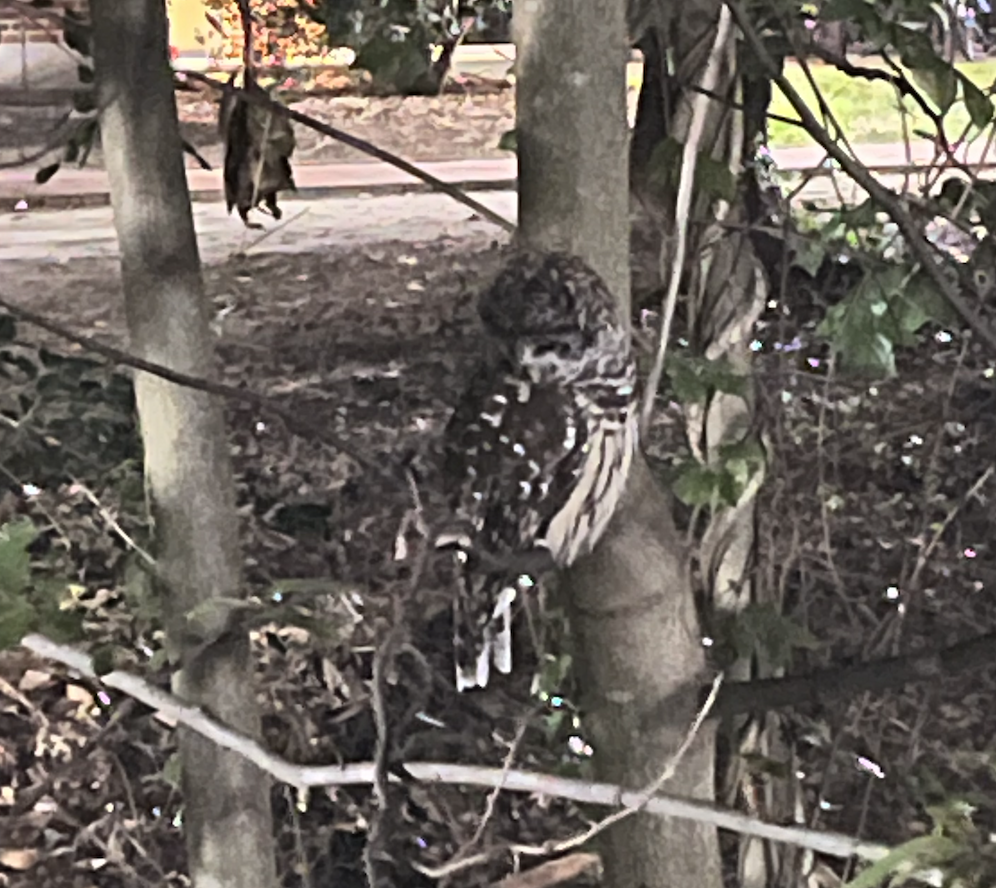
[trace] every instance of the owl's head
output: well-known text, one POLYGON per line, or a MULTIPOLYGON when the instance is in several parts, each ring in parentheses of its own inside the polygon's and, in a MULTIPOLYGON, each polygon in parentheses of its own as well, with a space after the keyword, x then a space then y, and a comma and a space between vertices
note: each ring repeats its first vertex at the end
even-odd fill
POLYGON ((563 253, 540 253, 520 251, 513 254, 480 299, 478 311, 486 328, 509 358, 527 367, 569 370, 573 366, 588 361, 600 351, 628 348, 629 333, 617 310, 616 301, 599 275, 579 258, 563 253))

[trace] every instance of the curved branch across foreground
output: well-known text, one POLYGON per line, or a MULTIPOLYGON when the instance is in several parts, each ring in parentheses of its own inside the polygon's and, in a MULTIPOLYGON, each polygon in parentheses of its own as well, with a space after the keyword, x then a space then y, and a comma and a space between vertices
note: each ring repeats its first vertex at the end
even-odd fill
MULTIPOLYGON (((799 827, 774 824, 703 802, 657 794, 648 800, 641 790, 628 790, 615 785, 577 780, 515 769, 432 762, 405 763, 404 768, 417 781, 473 786, 568 799, 617 809, 634 808, 660 816, 679 817, 743 834, 803 847, 838 858, 857 857, 865 861, 874 861, 888 855, 890 848, 843 835, 799 827)), ((157 711, 167 724, 180 724, 224 748, 239 753, 273 777, 295 787, 319 787, 372 784, 376 766, 371 762, 326 766, 300 766, 287 761, 264 748, 260 743, 231 729, 200 710, 138 676, 119 670, 99 676, 89 655, 70 646, 59 644, 41 635, 31 634, 22 639, 21 646, 36 654, 62 664, 157 711)))
POLYGON ((235 92, 241 100, 269 109, 274 112, 397 168, 472 209, 482 217, 509 232, 517 230, 515 224, 463 192, 459 188, 428 173, 411 163, 371 143, 317 120, 310 116, 294 110, 262 94, 248 93, 229 84, 220 82, 207 75, 192 71, 182 71, 185 78, 207 85, 217 91, 226 93, 235 92))

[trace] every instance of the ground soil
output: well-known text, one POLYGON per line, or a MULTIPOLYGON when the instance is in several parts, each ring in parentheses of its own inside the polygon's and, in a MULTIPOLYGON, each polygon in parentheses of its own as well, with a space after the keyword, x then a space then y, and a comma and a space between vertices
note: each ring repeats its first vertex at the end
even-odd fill
MULTIPOLYGON (((814 635, 816 648, 796 651, 795 669, 915 651, 952 642, 996 627, 996 556, 990 531, 992 485, 983 475, 995 458, 988 357, 957 331, 935 330, 903 358, 898 380, 870 382, 826 375, 826 351, 813 340, 814 317, 798 307, 807 294, 797 290, 790 310, 775 303, 759 328, 759 387, 773 474, 762 499, 758 581, 778 590, 791 614, 814 635)), ((487 238, 330 247, 320 253, 258 255, 211 265, 205 270, 224 381, 272 395, 380 462, 428 454, 479 350, 472 296, 495 267, 498 254, 487 238)), ((350 461, 323 436, 300 438, 254 407, 228 404, 249 588, 265 604, 280 592, 282 610, 253 634, 267 742, 280 754, 307 763, 368 760, 374 744, 368 692, 372 650, 392 620, 393 602, 412 596, 410 562, 398 556, 397 532, 409 503, 406 491, 350 461), (310 592, 289 592, 288 578, 311 582, 310 592)), ((31 656, 14 652, 0 657, 0 806, 0 886, 26 887, 182 885, 181 805, 169 777, 174 735, 145 712, 31 656)), ((981 667, 971 674, 856 699, 802 700, 785 722, 799 772, 808 821, 890 843, 929 830, 924 788, 934 774, 950 789, 989 788, 986 759, 996 727, 992 676, 981 667)), ((524 620, 518 668, 484 694, 457 696, 452 689, 445 587, 434 572, 419 586, 413 636, 429 667, 429 690, 416 699, 426 719, 409 723, 402 756, 500 764, 520 723, 529 725, 514 760, 536 770, 584 774, 585 762, 567 746, 571 735, 584 735, 565 706, 555 709, 529 694, 536 655, 524 620)), ((126 462, 70 484, 46 463, 20 463, 8 454, 3 469, 44 489, 29 500, 11 483, 2 508, 34 517, 46 530, 55 564, 74 573, 89 611, 87 639, 113 644, 123 665, 163 680, 165 673, 144 652, 160 646, 156 618, 134 607, 125 547, 82 491, 84 481, 124 528, 140 536, 144 527, 138 496, 130 501, 119 484, 126 462)), ((370 811, 364 790, 315 793, 302 813, 289 790, 274 790, 286 884, 362 885, 360 854, 370 811)), ((109 343, 124 343, 117 269, 110 261, 84 259, 65 264, 4 263, 22 304, 109 343)), ((395 830, 398 854, 432 865, 447 861, 472 834, 486 801, 481 793, 414 786, 395 830)), ((585 818, 574 806, 503 795, 479 847, 536 843, 577 830, 585 818)), ((682 455, 679 406, 666 398, 650 451, 664 476, 682 455)), ((483 884, 509 870, 509 857, 498 852, 464 884, 483 884)), ((563 649, 563 623, 533 613, 552 650, 563 649)), ((21 327, 22 340, 63 348, 55 338, 21 327)), ((412 875, 408 885, 438 884, 412 875)))

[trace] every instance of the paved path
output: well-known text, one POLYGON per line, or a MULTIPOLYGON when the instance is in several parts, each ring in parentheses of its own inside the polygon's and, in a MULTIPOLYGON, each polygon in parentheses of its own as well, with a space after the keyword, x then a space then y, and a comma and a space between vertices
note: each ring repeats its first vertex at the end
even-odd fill
MULTIPOLYGON (((294 165, 300 198, 316 198, 337 195, 358 195, 366 192, 393 193, 409 190, 427 190, 427 186, 395 167, 382 163, 361 161, 349 163, 294 165)), ((91 206, 108 200, 108 181, 105 171, 92 169, 62 169, 48 182, 40 186, 34 180, 35 166, 0 171, 0 209, 13 209, 18 202, 26 200, 28 208, 49 203, 65 207, 67 198, 77 198, 91 206)), ((418 163, 421 169, 466 191, 514 188, 517 171, 515 157, 418 163)), ((919 141, 908 148, 903 145, 865 145, 856 147, 857 156, 868 167, 881 169, 906 165, 919 166, 929 164, 933 157, 932 145, 919 141)), ((821 149, 813 147, 773 149, 771 153, 778 168, 786 172, 814 171, 826 157, 821 149)), ((222 190, 221 171, 187 167, 188 184, 194 200, 217 200, 222 190)), ((974 145, 961 158, 973 164, 982 160, 982 145, 974 145)))
MULTIPOLYGON (((457 235, 503 236, 501 231, 446 195, 412 190, 413 178, 386 164, 361 162, 349 164, 299 165, 294 169, 301 191, 293 199, 281 200, 286 224, 276 224, 261 215, 270 232, 245 232, 237 217, 227 217, 220 195, 220 173, 188 168, 188 180, 195 198, 194 211, 202 255, 208 261, 217 261, 239 251, 311 251, 332 244, 358 244, 397 239, 415 241, 457 235)), ((0 261, 22 260, 59 262, 81 257, 112 258, 117 256, 117 243, 107 199, 107 175, 97 170, 64 170, 45 186, 34 183, 32 170, 9 170, 0 175, 0 261), (32 212, 46 198, 76 199, 80 197, 92 199, 89 207, 55 212, 32 212), (23 209, 4 213, 20 202, 23 209)), ((515 158, 423 163, 424 170, 460 187, 508 219, 515 221, 515 158)), ((912 145, 910 157, 900 145, 858 146, 860 160, 873 168, 928 164, 933 156, 929 144, 912 145)), ((780 169, 801 171, 814 168, 824 157, 818 149, 800 148, 772 152, 780 169)), ((827 181, 817 179, 807 187, 806 198, 827 194, 827 181)), ((882 179, 899 188, 903 176, 883 174, 882 179)), ((861 199, 852 189, 846 189, 845 199, 861 199)), ((977 154, 970 153, 967 160, 977 161, 977 154)))
MULTIPOLYGON (((222 202, 199 202, 193 206, 201 256, 208 262, 221 261, 237 252, 312 252, 333 245, 359 245, 390 240, 427 241, 443 237, 472 236, 503 238, 505 233, 494 225, 476 217, 469 209, 444 195, 423 193, 362 198, 342 197, 282 201, 285 217, 279 224, 263 216, 269 232, 246 231, 237 216, 228 217, 222 202)), ((0 261, 63 262, 79 258, 116 259, 119 250, 109 206, 40 213, 25 212, 0 214, 0 261)), ((516 213, 516 196, 512 190, 473 194, 482 203, 513 221, 516 213)))

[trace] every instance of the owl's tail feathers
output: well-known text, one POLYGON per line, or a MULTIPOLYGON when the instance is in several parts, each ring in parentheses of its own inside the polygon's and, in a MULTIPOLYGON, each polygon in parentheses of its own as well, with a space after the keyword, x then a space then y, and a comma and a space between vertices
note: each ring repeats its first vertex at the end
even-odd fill
POLYGON ((511 626, 512 620, 511 607, 516 595, 515 586, 502 587, 496 596, 489 595, 487 588, 477 590, 475 596, 460 595, 456 600, 454 610, 454 642, 456 665, 456 683, 458 691, 487 687, 492 662, 499 673, 508 674, 512 668, 511 626))

